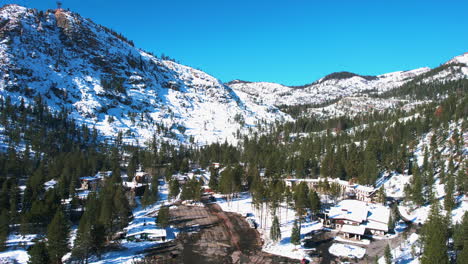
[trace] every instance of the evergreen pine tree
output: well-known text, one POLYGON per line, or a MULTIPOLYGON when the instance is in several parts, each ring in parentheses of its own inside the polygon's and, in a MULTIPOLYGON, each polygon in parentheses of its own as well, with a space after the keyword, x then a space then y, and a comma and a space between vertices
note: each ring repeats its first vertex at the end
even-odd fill
POLYGON ((454 247, 455 251, 457 254, 457 263, 460 264, 468 263, 468 212, 465 212, 461 223, 456 225, 454 229, 453 240, 454 238, 454 247))
POLYGON ((388 226, 388 231, 390 232, 394 232, 394 227, 395 229, 396 222, 393 216, 391 215, 390 214, 388 226))
POLYGON ((122 186, 118 186, 118 187, 115 192, 113 199, 113 207, 115 211, 112 212, 114 213, 113 220, 115 223, 114 230, 112 230, 112 234, 119 230, 121 230, 128 225, 129 221, 129 217, 131 216, 131 211, 129 203, 127 197, 126 197, 123 189, 122 186))
POLYGON ((376 201, 380 203, 384 204, 386 200, 386 196, 385 189, 382 185, 382 187, 378 189, 376 197, 377 199, 376 201))
POLYGON ((292 244, 297 245, 301 244, 300 243, 300 227, 298 225, 297 219, 296 221, 295 219, 292 231, 290 240, 292 244))
POLYGON ((457 256, 457 264, 464 264, 468 263, 468 242, 465 242, 464 245, 463 249, 461 251, 457 256))
POLYGON ((55 215, 50 223, 47 228, 47 250, 50 257, 51 264, 52 263, 62 264, 62 258, 69 250, 69 240, 70 228, 68 222, 60 208, 58 209, 55 215))
POLYGON ((321 203, 320 198, 315 190, 310 190, 310 195, 309 193, 310 199, 310 209, 312 213, 313 216, 316 216, 320 211, 321 207, 321 203))
POLYGON ((7 211, 10 207, 8 181, 4 181, 2 185, 2 187, 0 191, 0 208, 3 209, 7 209, 7 211))
POLYGON ((150 205, 154 202, 152 198, 152 192, 149 186, 146 186, 144 193, 141 199, 141 205, 145 208, 150 205))
POLYGON ((448 180, 445 186, 445 192, 444 205, 444 209, 449 212, 455 207, 456 203, 454 196, 454 187, 455 189, 454 179, 453 175, 449 174, 448 175, 448 180))
POLYGON ((179 183, 177 179, 172 179, 169 183, 169 198, 170 196, 173 200, 174 199, 179 195, 180 191, 180 187, 179 183))
POLYGON ((393 258, 391 252, 390 246, 387 244, 384 251, 384 255, 385 263, 387 264, 391 264, 393 258))
POLYGON ((97 198, 93 193, 88 198, 88 200, 86 204, 85 211, 80 220, 74 245, 72 253, 73 257, 87 263, 88 259, 91 255, 91 254, 95 254, 99 256, 104 246, 105 240, 105 231, 103 225, 98 222, 95 218, 96 215, 98 215, 99 207, 99 202, 97 198))
POLYGON ((407 194, 410 198, 415 204, 420 206, 424 204, 423 190, 423 186, 421 174, 419 168, 415 165, 413 172, 413 177, 411 181, 410 190, 409 196, 408 194, 407 194))
POLYGON ((278 218, 275 214, 272 225, 270 229, 270 238, 275 242, 281 239, 281 232, 279 223, 278 218))
POLYGON ((462 167, 458 172, 456 175, 456 189, 458 192, 465 193, 465 194, 468 193, 468 173, 466 173, 466 168, 468 168, 468 161, 466 161, 462 167))
POLYGON ((444 219, 440 214, 439 206, 437 201, 433 201, 431 208, 431 212, 428 220, 424 226, 423 235, 423 254, 421 258, 421 264, 448 264, 449 262, 447 251, 448 251, 447 244, 447 225, 444 219))
POLYGON ((9 215, 7 209, 3 209, 1 212, 0 217, 0 251, 2 251, 5 249, 6 245, 5 243, 6 243, 10 230, 9 226, 10 222, 9 215))
POLYGON ((213 191, 217 191, 219 187, 218 185, 219 183, 218 175, 217 170, 212 167, 210 167, 210 175, 209 186, 213 191))
POLYGON ((40 242, 35 243, 30 249, 28 253, 29 255, 29 259, 27 263, 30 264, 42 264, 49 263, 50 259, 48 254, 45 242, 40 241, 40 242))
POLYGON ((101 191, 99 195, 100 207, 98 219, 100 223, 104 225, 106 236, 110 236, 111 232, 112 233, 114 221, 113 216, 114 212, 113 205, 113 198, 112 191, 111 193, 109 187, 105 186, 101 191))
POLYGON ((306 212, 306 208, 309 208, 309 196, 308 198, 309 190, 307 185, 303 182, 299 183, 294 190, 293 197, 294 197, 295 205, 296 212, 298 216, 300 221, 303 216, 306 212))
POLYGON ((11 187, 10 192, 10 220, 12 223, 16 223, 17 222, 18 214, 18 206, 20 199, 20 191, 17 186, 18 185, 13 184, 11 187))
POLYGON ((169 212, 169 207, 165 206, 164 206, 159 209, 158 214, 156 220, 156 224, 162 228, 165 228, 169 226, 170 217, 169 212))
POLYGON ((78 259, 87 263, 89 257, 91 253, 91 249, 93 244, 92 231, 92 225, 89 218, 88 214, 85 212, 82 216, 80 220, 72 253, 73 257, 78 259))
POLYGON ((365 158, 363 171, 362 175, 359 176, 359 181, 363 184, 370 184, 374 183, 378 176, 378 174, 377 161, 375 156, 374 153, 367 151, 364 156, 365 158))
POLYGON ((132 155, 132 156, 129 163, 127 167, 127 173, 129 182, 130 181, 132 181, 136 173, 137 165, 137 159, 136 155, 132 155))

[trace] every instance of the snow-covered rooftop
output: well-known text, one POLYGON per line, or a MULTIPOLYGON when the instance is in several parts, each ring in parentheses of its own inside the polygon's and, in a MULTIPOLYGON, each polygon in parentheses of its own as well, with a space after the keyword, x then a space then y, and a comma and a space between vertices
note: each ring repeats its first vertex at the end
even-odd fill
POLYGON ((359 223, 366 221, 368 213, 368 208, 367 203, 362 201, 356 200, 343 200, 337 205, 331 208, 329 212, 329 218, 334 219, 344 219, 352 221, 359 223))
POLYGON ((53 179, 52 180, 45 182, 44 185, 45 190, 50 190, 48 189, 54 188, 54 187, 57 183, 57 181, 53 179))
MULTIPOLYGON (((351 221, 356 222, 361 224, 361 228, 366 228, 375 230, 388 231, 388 224, 390 216, 390 209, 382 205, 378 204, 367 203, 362 201, 356 200, 343 200, 337 205, 331 208, 329 212, 329 219, 342 219, 351 221)), ((356 234, 360 234, 358 233, 345 231, 342 229, 341 231, 356 234)), ((346 227, 346 230, 350 230, 355 227, 346 227)), ((355 231, 357 232, 357 228, 355 231)))
POLYGON ((83 177, 80 177, 80 180, 83 181, 93 181, 101 179, 100 177, 94 176, 87 176, 83 177))
POLYGON ((343 225, 341 229, 341 232, 347 233, 360 235, 364 235, 366 227, 365 229, 365 227, 360 225, 361 226, 347 225, 343 225))
POLYGON ((372 222, 376 222, 386 224, 388 224, 390 216, 390 212, 388 208, 382 205, 376 204, 369 204, 368 209, 369 207, 369 213, 367 219, 368 221, 372 222))
POLYGON ((166 237, 167 235, 166 230, 164 229, 155 229, 153 225, 153 228, 143 228, 139 229, 137 228, 132 230, 132 232, 127 234, 127 238, 129 236, 133 236, 141 234, 147 234, 156 237, 166 237))

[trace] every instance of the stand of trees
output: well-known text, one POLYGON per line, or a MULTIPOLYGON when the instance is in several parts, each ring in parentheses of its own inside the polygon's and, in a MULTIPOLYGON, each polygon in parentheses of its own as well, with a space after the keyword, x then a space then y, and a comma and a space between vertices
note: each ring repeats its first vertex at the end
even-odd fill
MULTIPOLYGON (((335 117, 327 120, 303 115, 294 122, 267 125, 259 122, 259 133, 255 132, 241 140, 237 147, 226 142, 200 147, 175 146, 159 141, 155 137, 143 148, 123 144, 123 135, 119 132, 114 142, 109 142, 94 129, 74 122, 70 117, 67 109, 52 113, 41 97, 36 97, 33 104, 27 105, 22 101, 15 103, 8 97, 0 97, 0 125, 4 128, 2 132, 4 149, 0 154, 0 248, 4 249, 7 235, 18 226, 22 234, 35 233, 47 235, 47 242, 38 242, 31 248, 31 263, 58 262, 61 256, 71 249, 73 257, 84 262, 92 255, 100 255, 108 243, 127 225, 131 215, 129 193, 122 186, 121 170, 127 170, 129 177, 133 177, 137 167, 141 166, 155 175, 165 175, 169 178, 174 172, 188 172, 192 162, 204 167, 214 162, 223 163, 224 171, 212 169, 209 187, 226 195, 230 201, 240 191, 250 191, 262 227, 267 227, 268 214, 280 215, 283 207, 296 209, 297 220, 291 240, 297 243, 300 224, 305 217, 315 218, 321 211, 319 195, 302 183, 291 188, 285 187, 284 178, 290 176, 301 178, 333 177, 373 185, 383 171, 408 172, 412 177, 411 183, 405 189, 407 201, 419 206, 434 202, 433 186, 437 176, 446 186, 444 209, 451 210, 457 206, 455 196, 468 192, 467 162, 463 155, 463 136, 466 132, 468 111, 467 80, 452 82, 427 84, 411 83, 382 96, 399 96, 412 99, 416 98, 433 99, 432 103, 419 106, 407 111, 396 109, 379 112, 364 113, 354 117, 335 117), (112 177, 108 178, 98 192, 89 196, 86 201, 78 199, 76 191, 80 177, 93 175, 102 170, 112 171, 112 177), (413 159, 419 140, 430 133, 430 145, 424 151, 425 155, 422 167, 413 159), (70 223, 78 224, 77 239, 73 249, 63 239, 68 236, 70 223), (121 166, 124 154, 129 154, 128 166, 121 166), (57 181, 56 185, 46 188, 43 184, 51 180, 57 181), (82 216, 73 214, 76 208, 84 208, 82 216), (298 137, 297 133, 309 133, 308 137, 298 137), (23 194, 19 190, 19 185, 26 185, 23 194), (62 203, 70 198, 72 202, 63 207, 62 203), (456 121, 458 128, 452 129, 456 121)), ((440 210, 434 207, 429 221, 424 230, 424 264, 434 260, 444 262, 446 256, 433 253, 446 247, 441 243, 453 235, 458 259, 466 259, 466 243, 455 234, 444 230, 432 231, 436 227, 448 222, 440 215, 440 210)), ((170 180, 168 196, 191 200, 200 200, 202 183, 192 179, 182 186, 176 180, 170 180)), ((141 200, 144 207, 150 205, 157 200, 157 183, 153 181, 152 186, 146 189, 141 200)), ((335 198, 340 195, 339 187, 324 181, 317 189, 335 198)), ((272 238, 278 239, 280 218, 274 217, 272 238)), ((467 224, 453 228, 462 232, 467 224)), ((165 209, 161 208, 163 221, 165 209)), ((159 225, 168 225, 166 220, 159 225)))

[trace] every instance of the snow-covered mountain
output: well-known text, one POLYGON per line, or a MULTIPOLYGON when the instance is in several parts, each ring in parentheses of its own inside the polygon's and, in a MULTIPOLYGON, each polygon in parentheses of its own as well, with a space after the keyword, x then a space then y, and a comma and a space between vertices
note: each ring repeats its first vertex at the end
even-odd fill
POLYGON ((72 118, 79 122, 98 129, 105 135, 111 137, 122 131, 125 140, 142 143, 154 137, 166 141, 204 144, 224 140, 234 143, 239 135, 256 127, 258 123, 291 120, 290 116, 280 111, 277 106, 286 105, 319 104, 341 98, 371 92, 382 93, 412 80, 425 81, 461 79, 468 76, 468 54, 461 55, 435 69, 424 68, 390 73, 377 76, 362 76, 345 72, 331 74, 313 83, 299 87, 292 87, 272 83, 235 81, 225 84, 204 72, 167 60, 163 60, 137 48, 123 36, 75 13, 61 9, 40 11, 15 5, 6 5, 0 9, 0 97, 10 96, 15 104, 23 100, 28 104, 32 103, 39 94, 53 110, 68 109, 72 118))
POLYGON ((115 136, 120 130, 126 139, 142 143, 154 136, 162 140, 188 142, 192 140, 200 144, 227 140, 234 143, 236 134, 256 125, 261 119, 269 122, 290 118, 273 106, 258 105, 245 102, 230 88, 217 79, 201 71, 171 61, 158 59, 154 56, 134 47, 133 43, 122 36, 75 13, 59 9, 44 12, 15 5, 6 5, 0 9, 0 93, 2 97, 10 96, 13 102, 18 102, 23 99, 28 105, 39 95, 46 99, 48 106, 55 110, 69 109, 73 118, 82 123, 95 127, 107 136, 115 136))
POLYGON ((322 78, 313 83, 297 87, 265 82, 249 82, 237 80, 233 81, 227 84, 245 101, 262 104, 281 106, 279 105, 300 105, 311 104, 315 105, 324 103, 348 96, 354 96, 365 93, 383 93, 400 86, 419 77, 421 82, 427 82, 441 80, 455 80, 468 77, 468 53, 458 56, 437 68, 433 69, 426 67, 408 71, 400 71, 374 76, 363 76, 347 72, 343 72, 333 73, 322 78))

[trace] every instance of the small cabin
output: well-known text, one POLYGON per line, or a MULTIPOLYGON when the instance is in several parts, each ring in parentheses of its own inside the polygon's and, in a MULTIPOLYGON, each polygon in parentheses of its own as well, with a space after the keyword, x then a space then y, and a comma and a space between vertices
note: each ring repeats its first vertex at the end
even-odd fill
POLYGON ((137 171, 133 180, 134 182, 139 183, 148 183, 150 178, 149 174, 145 172, 139 171, 138 173, 137 171))
POLYGON ((139 242, 140 241, 148 241, 165 242, 167 237, 167 234, 165 229, 146 229, 148 230, 137 231, 139 232, 130 233, 126 235, 127 240, 139 242))
POLYGON ((80 178, 81 186, 80 188, 83 190, 91 190, 95 191, 99 186, 101 182, 101 178, 95 176, 93 177, 82 177, 80 178))

